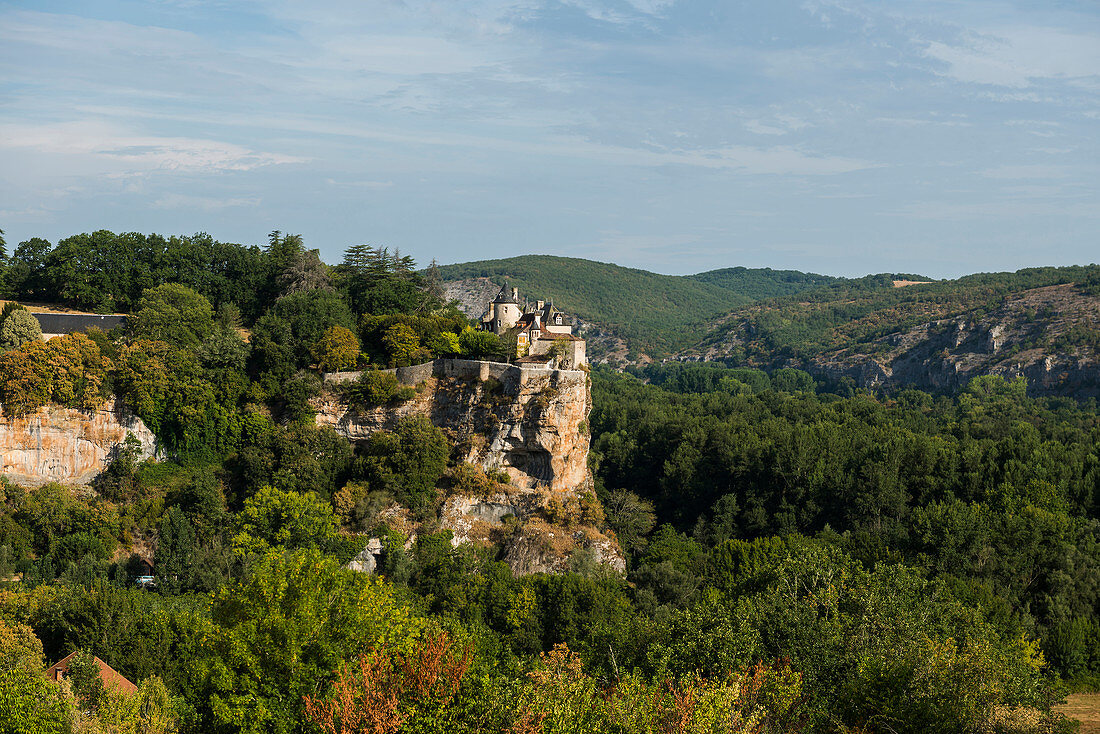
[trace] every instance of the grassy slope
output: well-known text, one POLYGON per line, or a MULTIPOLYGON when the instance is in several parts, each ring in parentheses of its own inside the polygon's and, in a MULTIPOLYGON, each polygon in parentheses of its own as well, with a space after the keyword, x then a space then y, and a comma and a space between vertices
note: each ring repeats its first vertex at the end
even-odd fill
POLYGON ((757 298, 783 295, 798 289, 819 285, 821 276, 808 276, 810 280, 799 280, 803 274, 792 271, 753 270, 734 268, 691 276, 672 276, 582 259, 538 255, 440 266, 441 274, 446 281, 486 276, 499 284, 506 280, 531 299, 553 299, 555 305, 624 338, 631 345, 653 354, 675 351, 698 341, 714 319, 757 298))

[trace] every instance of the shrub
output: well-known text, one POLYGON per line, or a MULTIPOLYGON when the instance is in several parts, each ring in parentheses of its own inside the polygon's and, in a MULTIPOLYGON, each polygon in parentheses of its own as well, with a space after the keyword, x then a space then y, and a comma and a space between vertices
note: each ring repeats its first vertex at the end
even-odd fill
POLYGON ((359 379, 348 391, 349 396, 352 400, 370 406, 382 405, 393 402, 404 402, 413 398, 416 393, 415 389, 409 386, 402 386, 392 373, 374 370, 365 372, 359 379))

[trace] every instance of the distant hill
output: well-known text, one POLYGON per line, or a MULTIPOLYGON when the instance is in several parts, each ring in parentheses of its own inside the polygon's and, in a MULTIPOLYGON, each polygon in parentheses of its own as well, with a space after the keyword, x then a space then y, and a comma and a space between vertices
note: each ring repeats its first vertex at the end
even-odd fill
POLYGON ((785 296, 847 280, 848 279, 792 270, 774 270, 770 268, 753 269, 740 266, 709 271, 686 277, 701 282, 719 286, 756 300, 785 296))
POLYGON ((519 289, 523 297, 553 301, 558 308, 575 315, 588 325, 596 355, 616 351, 662 355, 697 343, 718 318, 757 299, 781 296, 837 280, 824 276, 766 269, 730 268, 692 276, 672 276, 583 259, 541 255, 530 255, 505 259, 480 261, 439 267, 450 296, 458 298, 469 315, 476 318, 484 313, 485 300, 506 281, 519 289))
POLYGON ((1027 378, 1033 393, 1100 395, 1100 266, 1025 269, 1012 273, 977 274, 953 280, 922 282, 915 276, 878 276, 835 282, 823 288, 741 306, 720 320, 699 344, 680 353, 683 359, 723 360, 741 365, 767 367, 796 364, 826 378, 847 379, 860 387, 889 386, 952 390, 981 373, 1027 378))

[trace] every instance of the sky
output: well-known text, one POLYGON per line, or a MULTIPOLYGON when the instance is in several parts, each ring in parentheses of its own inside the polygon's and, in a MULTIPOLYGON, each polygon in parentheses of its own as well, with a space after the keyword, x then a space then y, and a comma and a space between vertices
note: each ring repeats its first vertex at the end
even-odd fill
POLYGON ((839 275, 892 272, 939 276, 1100 261, 1100 4, 1095 1, 733 0, 38 0, 0 3, 0 226, 10 247, 35 235, 51 240, 96 229, 183 234, 204 231, 223 241, 262 245, 271 230, 298 233, 330 263, 356 242, 397 249, 425 265, 538 253, 582 257, 677 275, 730 266, 787 268, 839 275))

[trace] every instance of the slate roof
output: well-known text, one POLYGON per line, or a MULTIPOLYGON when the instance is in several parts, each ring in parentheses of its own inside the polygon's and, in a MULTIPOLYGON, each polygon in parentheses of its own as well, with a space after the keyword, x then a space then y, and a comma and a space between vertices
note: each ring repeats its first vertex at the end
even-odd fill
POLYGON ((64 334, 76 332, 86 332, 93 327, 98 327, 105 332, 120 326, 125 326, 127 317, 123 315, 107 315, 71 314, 44 312, 31 313, 37 319, 43 332, 47 334, 64 334))
POLYGON ((509 287, 506 282, 492 303, 517 303, 515 299, 511 296, 509 287))

